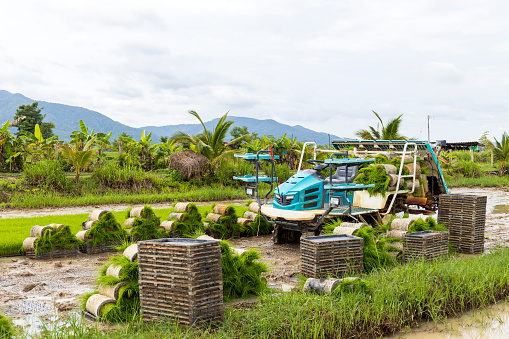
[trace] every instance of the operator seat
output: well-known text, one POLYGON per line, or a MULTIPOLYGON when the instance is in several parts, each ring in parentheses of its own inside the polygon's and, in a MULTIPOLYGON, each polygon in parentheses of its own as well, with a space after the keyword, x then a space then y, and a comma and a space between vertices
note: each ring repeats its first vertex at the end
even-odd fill
POLYGON ((348 177, 349 178, 345 178, 346 170, 347 166, 338 166, 336 172, 333 174, 332 179, 332 183, 328 182, 330 181, 330 177, 327 177, 324 182, 324 184, 331 184, 335 185, 340 184, 350 183, 354 180, 358 173, 358 166, 348 166, 348 177))

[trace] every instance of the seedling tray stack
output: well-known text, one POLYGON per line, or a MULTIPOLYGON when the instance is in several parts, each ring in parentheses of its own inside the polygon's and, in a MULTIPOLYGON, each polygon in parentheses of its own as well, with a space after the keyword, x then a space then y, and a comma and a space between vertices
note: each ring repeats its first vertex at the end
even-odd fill
POLYGON ((449 230, 451 243, 460 253, 479 254, 483 252, 484 246, 484 235, 486 215, 486 209, 487 197, 474 195, 442 194, 440 197, 438 211, 438 223, 444 224, 449 230))
POLYGON ((449 236, 448 232, 434 231, 429 230, 427 231, 423 231, 411 233, 406 233, 403 239, 403 261, 406 262, 410 260, 417 259, 434 260, 440 257, 448 255, 449 249, 449 236))
POLYGON ((84 244, 79 246, 79 251, 83 253, 89 254, 96 254, 108 252, 115 252, 119 251, 115 248, 122 244, 123 240, 122 240, 115 241, 111 241, 103 243, 97 243, 94 247, 92 243, 92 241, 87 242, 84 244))
POLYGON ((310 237, 302 238, 300 243, 301 259, 301 274, 307 277, 315 277, 322 278, 330 275, 335 276, 341 276, 350 272, 363 270, 363 238, 342 234, 340 235, 331 235, 310 237))
POLYGON ((204 321, 214 321, 221 320, 223 316, 223 289, 220 245, 219 241, 172 238, 138 241, 139 288, 142 311, 144 320, 151 321, 161 320, 165 318, 188 325, 204 321))
POLYGON ((26 250, 26 257, 37 260, 53 259, 60 258, 76 256, 80 253, 77 247, 73 248, 66 248, 54 247, 51 251, 47 252, 42 251, 38 253, 34 250, 26 250))

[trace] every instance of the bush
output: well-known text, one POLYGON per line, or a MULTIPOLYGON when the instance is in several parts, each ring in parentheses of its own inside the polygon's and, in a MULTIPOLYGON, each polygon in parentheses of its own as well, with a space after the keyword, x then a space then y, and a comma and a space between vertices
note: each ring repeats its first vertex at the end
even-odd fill
POLYGON ((215 171, 215 175, 217 179, 222 185, 227 186, 234 186, 240 183, 232 177, 236 176, 254 175, 254 169, 252 165, 248 162, 244 161, 238 162, 230 162, 221 164, 215 171))
POLYGON ((173 170, 169 173, 168 178, 171 182, 181 183, 185 180, 184 179, 180 171, 176 170, 173 170))
POLYGON ((26 184, 42 188, 51 188, 62 191, 67 189, 71 185, 71 181, 65 176, 65 173, 62 168, 62 164, 58 161, 52 160, 44 160, 38 162, 35 164, 26 164, 24 168, 23 177, 24 181, 26 184))
POLYGON ((95 168, 92 177, 94 181, 107 188, 136 190, 145 189, 152 189, 155 183, 156 179, 153 174, 147 173, 138 167, 130 166, 126 166, 122 167, 116 163, 110 163, 100 167, 95 168))
POLYGON ((469 161, 467 161, 461 160, 457 162, 456 167, 456 172, 464 176, 465 177, 471 178, 480 177, 482 174, 482 172, 480 164, 469 161))

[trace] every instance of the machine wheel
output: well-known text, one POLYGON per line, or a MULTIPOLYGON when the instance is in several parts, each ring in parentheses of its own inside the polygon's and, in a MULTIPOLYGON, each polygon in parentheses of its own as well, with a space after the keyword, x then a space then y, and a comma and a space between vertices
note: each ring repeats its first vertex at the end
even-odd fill
POLYGON ((285 229, 280 226, 281 225, 275 225, 272 237, 273 241, 274 244, 278 244, 291 243, 298 242, 300 238, 301 232, 290 230, 285 229))

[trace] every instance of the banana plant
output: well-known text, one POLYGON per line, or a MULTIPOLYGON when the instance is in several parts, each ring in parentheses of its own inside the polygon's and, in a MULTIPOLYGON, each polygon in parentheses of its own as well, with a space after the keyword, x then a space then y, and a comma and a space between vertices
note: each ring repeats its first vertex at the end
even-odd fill
POLYGON ((25 145, 25 149, 27 152, 27 154, 31 156, 31 163, 35 163, 43 158, 48 159, 52 159, 56 156, 55 145, 58 141, 58 136, 53 136, 49 138, 45 139, 42 135, 39 124, 36 123, 34 133, 27 131, 21 131, 21 135, 20 137, 25 145))
POLYGON ((18 138, 15 137, 12 133, 8 131, 8 128, 13 126, 8 119, 7 122, 0 129, 0 169, 3 171, 7 171, 11 172, 16 171, 20 171, 23 167, 24 160, 23 157, 23 148, 22 141, 18 138))
POLYGON ((92 147, 96 141, 97 136, 94 136, 85 143, 78 141, 75 145, 69 144, 64 144, 60 145, 60 149, 65 160, 69 163, 74 166, 76 173, 76 183, 79 179, 80 173, 82 168, 86 168, 90 163, 97 150, 92 147))

